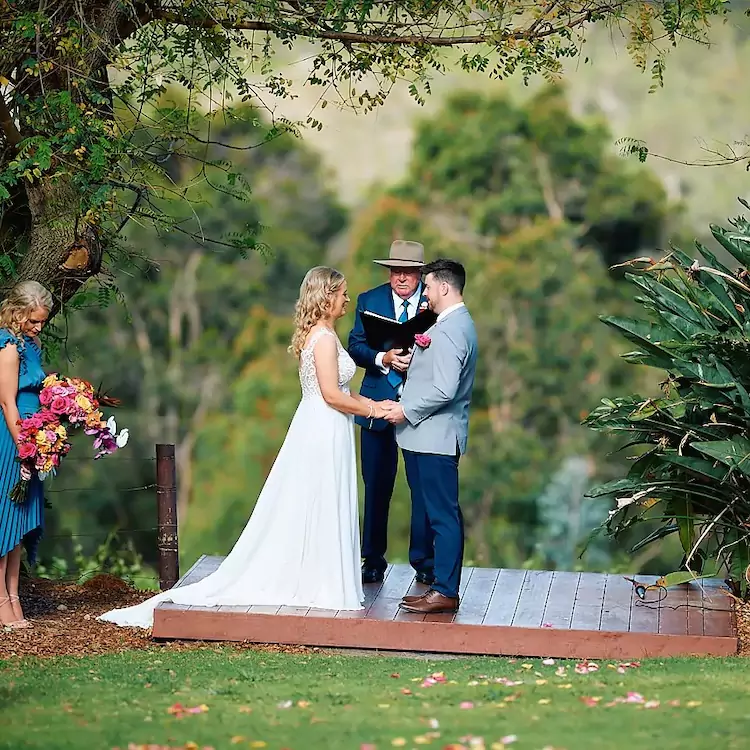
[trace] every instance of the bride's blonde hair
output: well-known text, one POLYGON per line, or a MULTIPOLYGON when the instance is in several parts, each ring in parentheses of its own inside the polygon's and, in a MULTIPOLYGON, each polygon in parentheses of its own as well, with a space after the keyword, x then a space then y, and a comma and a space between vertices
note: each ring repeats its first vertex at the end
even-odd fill
POLYGON ((299 297, 296 303, 294 320, 295 328, 289 349, 295 356, 299 357, 310 331, 330 310, 332 298, 341 287, 345 279, 342 273, 331 267, 319 266, 309 270, 305 276, 300 287, 299 297))

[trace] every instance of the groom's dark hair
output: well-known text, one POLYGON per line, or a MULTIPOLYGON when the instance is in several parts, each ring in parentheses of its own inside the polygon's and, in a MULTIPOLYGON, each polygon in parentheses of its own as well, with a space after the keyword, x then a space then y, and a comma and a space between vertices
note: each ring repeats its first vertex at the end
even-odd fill
POLYGON ((446 283, 458 292, 462 294, 465 286, 466 278, 466 273, 462 264, 456 261, 449 259, 437 259, 423 267, 423 275, 433 274, 437 281, 446 283))

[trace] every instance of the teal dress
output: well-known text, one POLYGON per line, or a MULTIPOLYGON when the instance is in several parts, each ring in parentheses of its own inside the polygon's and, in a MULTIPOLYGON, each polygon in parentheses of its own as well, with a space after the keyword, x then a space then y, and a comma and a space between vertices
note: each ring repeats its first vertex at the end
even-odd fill
MULTIPOLYGON (((22 542, 26 548, 29 561, 34 562, 38 543, 42 535, 44 503, 42 484, 35 473, 30 483, 28 497, 22 505, 10 500, 10 493, 20 477, 20 465, 17 459, 17 449, 4 418, 0 415, 0 557, 4 556, 22 542)), ((14 344, 18 350, 20 359, 17 404, 21 418, 27 417, 40 410, 39 394, 45 375, 42 368, 41 351, 35 342, 28 336, 16 336, 6 329, 0 328, 0 350, 9 344, 14 344)))

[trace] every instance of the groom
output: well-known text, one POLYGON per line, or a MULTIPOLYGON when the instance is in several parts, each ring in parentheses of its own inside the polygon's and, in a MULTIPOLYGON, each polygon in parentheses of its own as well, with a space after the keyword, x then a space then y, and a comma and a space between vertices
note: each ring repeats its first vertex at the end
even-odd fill
MULTIPOLYGON (((467 448, 469 409, 477 362, 477 338, 473 321, 462 299, 466 276, 463 266, 456 261, 440 259, 424 266, 424 291, 430 307, 438 315, 436 324, 422 336, 417 338, 400 402, 393 404, 387 418, 396 428, 397 443, 403 452, 407 477, 412 495, 412 514, 426 513, 434 538, 434 584, 424 595, 404 597, 400 607, 411 612, 422 613, 455 612, 459 605, 459 588, 464 545, 464 530, 458 495, 458 461, 467 448)), ((424 558, 430 558, 432 550, 423 550, 424 558)))

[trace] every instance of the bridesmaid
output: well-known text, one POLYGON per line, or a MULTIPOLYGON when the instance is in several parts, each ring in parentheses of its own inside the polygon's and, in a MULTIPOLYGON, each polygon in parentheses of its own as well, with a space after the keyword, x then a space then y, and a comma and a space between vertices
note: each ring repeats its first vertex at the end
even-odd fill
POLYGON ((10 500, 10 492, 20 477, 21 469, 17 459, 18 421, 40 410, 39 394, 45 374, 42 368, 39 335, 49 316, 52 306, 52 295, 41 285, 33 280, 16 284, 0 306, 0 406, 4 419, 0 420, 0 627, 15 629, 30 627, 30 623, 24 618, 19 599, 19 579, 22 545, 26 548, 30 562, 34 561, 38 542, 42 534, 44 500, 42 484, 35 475, 30 483, 28 498, 22 505, 10 500))

